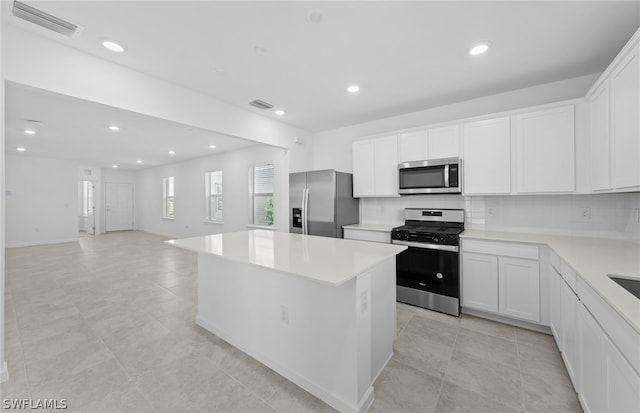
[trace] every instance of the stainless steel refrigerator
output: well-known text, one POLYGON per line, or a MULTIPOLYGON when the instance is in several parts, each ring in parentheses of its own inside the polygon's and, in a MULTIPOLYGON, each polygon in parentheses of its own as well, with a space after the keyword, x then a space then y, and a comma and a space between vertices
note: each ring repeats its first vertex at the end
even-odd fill
POLYGON ((290 192, 290 232, 293 233, 341 238, 343 237, 342 225, 359 223, 359 200, 353 197, 353 180, 351 174, 338 172, 334 170, 322 170, 289 174, 290 192))

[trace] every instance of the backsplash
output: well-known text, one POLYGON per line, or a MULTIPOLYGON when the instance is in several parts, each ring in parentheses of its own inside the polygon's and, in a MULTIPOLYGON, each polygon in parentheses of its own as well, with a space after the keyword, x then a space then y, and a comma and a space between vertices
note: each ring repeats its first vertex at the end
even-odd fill
POLYGON ((429 208, 461 208, 466 210, 465 223, 467 228, 514 232, 518 231, 564 235, 585 236, 628 239, 640 244, 640 226, 637 209, 640 208, 640 193, 619 194, 514 196, 491 196, 465 197, 458 195, 422 195, 393 198, 361 198, 360 203, 361 223, 401 224, 404 220, 403 215, 404 208, 418 207, 429 208))

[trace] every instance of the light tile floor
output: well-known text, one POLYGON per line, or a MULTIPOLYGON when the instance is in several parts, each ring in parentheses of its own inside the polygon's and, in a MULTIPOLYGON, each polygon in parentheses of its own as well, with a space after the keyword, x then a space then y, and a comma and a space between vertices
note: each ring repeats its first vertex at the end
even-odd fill
MULTIPOLYGON (((334 411, 330 407, 225 342, 194 324, 196 291, 196 255, 164 244, 164 238, 139 232, 121 232, 93 237, 82 236, 80 242, 6 250, 6 354, 11 380, 0 385, 0 398, 67 399, 71 412, 312 412, 334 411)), ((550 336, 468 316, 455 318, 398 303, 395 355, 375 383, 375 401, 369 412, 572 412, 581 410, 554 342, 550 336)))

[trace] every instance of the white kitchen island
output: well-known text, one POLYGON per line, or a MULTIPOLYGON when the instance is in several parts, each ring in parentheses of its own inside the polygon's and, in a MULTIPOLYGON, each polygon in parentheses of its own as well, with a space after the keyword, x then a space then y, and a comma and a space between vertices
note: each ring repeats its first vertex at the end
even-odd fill
POLYGON ((400 246, 260 230, 253 230, 167 241, 170 245, 198 252, 198 310, 196 323, 248 354, 341 412, 365 412, 373 400, 373 383, 392 355, 396 329, 395 256, 407 248, 400 246))

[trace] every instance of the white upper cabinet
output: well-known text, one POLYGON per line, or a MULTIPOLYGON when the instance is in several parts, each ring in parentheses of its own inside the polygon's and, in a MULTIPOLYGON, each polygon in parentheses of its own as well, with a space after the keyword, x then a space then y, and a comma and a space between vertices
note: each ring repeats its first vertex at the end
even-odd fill
POLYGON ((428 159, 433 159, 459 157, 460 153, 459 142, 460 144, 460 127, 457 125, 428 129, 428 159))
POLYGON ((511 190, 511 170, 510 129, 508 116, 498 118, 467 123, 463 127, 463 193, 467 195, 488 194, 508 194, 511 190))
POLYGON ((421 161, 428 159, 428 139, 427 130, 408 133, 399 134, 399 152, 398 163, 404 162, 421 161))
POLYGON ((591 150, 590 159, 591 187, 593 191, 607 190, 612 188, 611 181, 611 162, 610 139, 610 91, 608 79, 589 97, 590 119, 590 128, 591 132, 590 137, 591 150))
POLYGON ((353 186, 354 197, 363 197, 374 196, 379 197, 398 196, 398 141, 396 136, 387 137, 354 142, 352 147, 353 151, 353 186))
POLYGON ((353 156, 353 197, 359 197, 365 195, 371 195, 375 192, 373 172, 375 168, 374 142, 370 140, 354 142, 352 146, 353 156))
POLYGON ((399 154, 398 163, 402 162, 421 161, 429 159, 437 159, 444 158, 459 157, 460 152, 459 148, 460 144, 460 128, 457 124, 452 126, 441 127, 425 130, 400 134, 399 137, 399 154))
POLYGON ((640 69, 637 45, 620 61, 611 74, 610 80, 611 94, 611 111, 613 152, 614 156, 613 165, 613 187, 620 189, 640 186, 640 69))
POLYGON ((538 111, 516 115, 511 117, 515 159, 514 172, 517 177, 517 185, 516 192, 521 193, 540 193, 571 192, 575 191, 575 143, 574 120, 574 105, 538 111))

